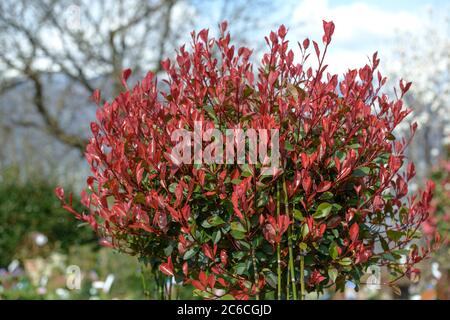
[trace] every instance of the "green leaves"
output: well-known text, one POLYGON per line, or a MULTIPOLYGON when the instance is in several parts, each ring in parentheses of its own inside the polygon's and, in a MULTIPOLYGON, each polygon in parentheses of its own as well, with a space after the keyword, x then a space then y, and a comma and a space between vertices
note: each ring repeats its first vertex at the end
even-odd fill
POLYGON ((248 273, 248 272, 251 268, 251 260, 246 260, 245 262, 241 262, 236 265, 235 264, 234 270, 236 274, 241 275, 248 273))
POLYGON ((317 219, 325 218, 330 214, 332 207, 332 205, 326 202, 323 202, 317 207, 316 211, 313 215, 314 218, 317 219))
POLYGON ((338 263, 343 266, 349 266, 353 263, 352 262, 351 258, 347 257, 340 259, 338 263))
POLYGON ((232 231, 230 232, 233 237, 234 238, 238 240, 241 240, 245 238, 245 233, 239 232, 234 230, 230 230, 232 231))
POLYGON ((240 263, 236 266, 235 270, 236 272, 236 274, 240 275, 244 274, 247 268, 246 263, 240 263))
POLYGON ((245 98, 249 97, 254 91, 255 90, 251 87, 247 85, 246 84, 243 94, 245 98))
POLYGON ((388 260, 394 262, 396 261, 395 257, 390 253, 385 253, 381 255, 382 258, 386 260, 388 260))
POLYGON ((258 197, 257 204, 257 206, 258 208, 263 207, 269 202, 269 198, 267 194, 265 193, 260 193, 258 197))
POLYGON ((387 230, 387 234, 388 238, 396 242, 398 242, 403 235, 403 232, 394 230, 387 230))
POLYGON ((385 251, 389 251, 389 246, 386 240, 380 235, 379 238, 379 240, 381 244, 383 250, 385 251))
POLYGON ((218 121, 214 108, 210 105, 206 105, 205 104, 204 109, 212 119, 216 122, 218 121))
POLYGON ((338 275, 338 270, 335 268, 331 268, 329 269, 328 270, 328 275, 330 279, 333 283, 335 282, 338 275))
POLYGON ((362 167, 358 168, 352 172, 352 176, 357 177, 362 177, 367 176, 370 172, 370 168, 368 167, 362 167))
POLYGON ((218 230, 214 232, 212 236, 213 243, 216 244, 220 241, 222 235, 220 230, 218 230))
POLYGON ((198 296, 205 299, 212 299, 210 298, 214 297, 211 293, 197 289, 194 289, 193 291, 193 295, 196 296, 198 296))
POLYGON ((184 260, 188 260, 192 258, 194 256, 195 256, 199 249, 197 248, 192 248, 188 250, 187 250, 183 256, 183 258, 184 260))
POLYGON ((277 275, 269 269, 268 268, 264 268, 262 271, 264 275, 265 280, 272 288, 276 288, 277 286, 277 275))
POLYGON ((299 221, 303 221, 304 219, 304 217, 301 211, 297 209, 294 209, 293 212, 294 219, 298 220, 299 221))
POLYGON ((246 231, 246 230, 243 225, 239 222, 233 221, 235 222, 231 222, 231 230, 238 231, 236 232, 241 232, 245 233, 246 231))
POLYGON ((291 143, 287 140, 286 142, 285 140, 285 149, 288 151, 294 151, 294 148, 291 143))
POLYGON ((328 191, 324 192, 320 197, 321 200, 329 200, 333 198, 334 197, 333 193, 332 193, 328 191))
POLYGON ((232 222, 231 225, 231 230, 230 232, 234 239, 241 240, 245 238, 246 234, 246 230, 243 225, 239 222, 232 222))
POLYGON ((309 228, 307 224, 303 224, 301 228, 301 234, 303 239, 305 239, 309 233, 310 232, 309 228))
POLYGON ((202 226, 205 228, 209 228, 221 225, 225 223, 225 222, 220 216, 216 215, 213 215, 211 216, 202 222, 202 226))
POLYGON ((179 183, 173 182, 175 183, 171 183, 168 188, 169 192, 174 193, 175 193, 175 190, 178 184, 179 183))
POLYGON ((333 260, 335 260, 338 256, 339 255, 337 245, 334 241, 330 244, 329 251, 329 253, 333 260))

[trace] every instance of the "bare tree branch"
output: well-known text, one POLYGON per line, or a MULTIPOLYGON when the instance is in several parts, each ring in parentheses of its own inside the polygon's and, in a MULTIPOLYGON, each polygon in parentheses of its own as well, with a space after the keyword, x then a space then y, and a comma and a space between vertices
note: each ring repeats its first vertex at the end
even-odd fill
POLYGON ((230 20, 245 29, 251 29, 257 18, 254 14, 268 0, 237 1, 215 0, 207 3, 195 0, 120 0, 106 3, 100 0, 36 0, 32 2, 28 0, 1 0, 0 6, 0 72, 5 75, 0 84, 0 107, 2 107, 2 96, 15 90, 21 83, 32 89, 26 96, 32 95, 32 101, 22 103, 31 109, 42 121, 15 120, 11 123, 45 131, 59 141, 83 152, 88 141, 80 128, 78 135, 61 123, 60 115, 56 111, 55 100, 60 101, 62 113, 67 116, 68 112, 74 115, 86 114, 93 115, 93 106, 87 99, 96 87, 100 87, 106 100, 116 95, 123 90, 120 79, 122 69, 131 68, 138 74, 148 70, 158 73, 162 70, 160 61, 178 46, 177 41, 194 28, 195 15, 209 16, 208 9, 221 10, 218 18, 230 20), (48 75, 61 75, 77 93, 62 89, 54 91, 48 75), (68 15, 73 8, 75 16, 68 15), (75 99, 76 108, 71 107, 75 99))

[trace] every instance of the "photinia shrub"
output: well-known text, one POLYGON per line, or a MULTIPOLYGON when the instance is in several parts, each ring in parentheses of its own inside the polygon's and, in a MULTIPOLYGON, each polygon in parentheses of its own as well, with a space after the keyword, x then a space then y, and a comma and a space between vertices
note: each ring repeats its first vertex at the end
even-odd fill
MULTIPOLYGON (((431 246, 418 247, 418 229, 427 218, 433 186, 430 182, 420 194, 408 194, 408 183, 415 173, 413 163, 406 164, 404 152, 410 139, 395 137, 394 130, 411 111, 404 108, 402 98, 412 84, 401 81, 397 99, 392 100, 380 91, 387 80, 377 70, 379 60, 375 52, 370 63, 358 70, 350 70, 341 77, 328 73, 325 58, 334 30, 334 23, 324 21, 323 47, 308 38, 298 44, 300 56, 295 57, 286 38, 287 29, 283 25, 266 39, 268 48, 257 71, 250 60, 252 50, 232 46, 225 22, 220 25, 219 39, 210 38, 206 29, 192 35, 191 51, 181 46, 174 61, 163 61, 166 88, 159 89, 154 73, 149 72, 133 89, 126 84, 132 70, 124 70, 122 80, 125 90, 111 102, 106 102, 97 110, 97 120, 91 124, 92 137, 85 153, 93 174, 87 180, 87 190, 81 195, 88 213, 77 213, 61 188, 55 189, 65 208, 81 220, 88 222, 101 238, 104 245, 138 256, 153 267, 154 271, 194 287, 195 293, 205 298, 303 298, 307 292, 321 292, 329 286, 341 291, 349 280, 359 286, 362 274, 371 266, 387 266, 392 274, 391 284, 402 276, 417 276, 416 264, 430 254, 431 246), (200 129, 178 154, 190 160, 202 155, 195 146, 220 158, 224 151, 215 142, 225 141, 226 130, 240 129, 245 133, 257 130, 277 131, 278 135, 261 135, 258 148, 271 146, 270 155, 259 162, 246 155, 244 161, 183 161, 173 156, 179 148, 180 137, 173 139, 173 133, 182 130, 193 132, 200 129), (212 138, 207 129, 218 129, 224 136, 212 138), (317 61, 317 68, 308 67, 307 62, 311 54, 317 61), (265 165, 272 161, 269 171, 265 165)), ((231 149, 239 149, 236 136, 231 141, 231 149)), ((92 98, 100 104, 100 91, 95 91, 92 98)), ((251 139, 244 139, 244 149, 251 148, 251 139)), ((411 136, 417 128, 412 125, 411 136)))

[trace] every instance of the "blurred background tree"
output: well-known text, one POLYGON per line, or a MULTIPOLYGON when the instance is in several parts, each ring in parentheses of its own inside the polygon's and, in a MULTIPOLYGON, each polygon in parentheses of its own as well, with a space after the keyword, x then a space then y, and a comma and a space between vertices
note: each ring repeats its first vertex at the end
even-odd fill
MULTIPOLYGON (((31 257, 36 254, 42 254, 40 248, 45 246, 47 253, 52 250, 60 250, 67 253, 71 246, 89 244, 95 244, 97 240, 88 228, 76 228, 77 224, 72 216, 67 215, 54 195, 54 184, 49 180, 44 180, 39 176, 24 183, 18 180, 18 167, 13 167, 4 171, 0 178, 0 267, 6 267, 14 259, 22 259, 31 257)), ((77 207, 82 210, 81 204, 74 198, 77 207)))
POLYGON ((410 123, 418 122, 418 129, 412 143, 408 148, 408 153, 411 159, 415 162, 419 178, 429 177, 434 166, 438 164, 439 160, 446 157, 446 147, 450 142, 450 15, 441 16, 436 12, 430 10, 426 16, 424 28, 412 30, 408 33, 399 35, 397 44, 394 48, 391 64, 389 64, 392 80, 401 78, 413 82, 411 89, 405 97, 406 105, 414 111, 408 118, 410 123))
POLYGON ((82 157, 89 134, 89 123, 95 116, 95 105, 88 99, 95 88, 100 88, 105 99, 113 97, 121 90, 120 75, 123 69, 131 68, 136 80, 150 70, 157 73, 161 70, 161 58, 173 56, 175 48, 189 39, 190 31, 196 28, 211 27, 211 33, 217 32, 217 23, 224 19, 229 21, 235 34, 239 36, 238 43, 246 43, 262 25, 268 30, 284 19, 282 14, 272 19, 267 14, 275 7, 269 0, 234 1, 218 0, 208 1, 186 0, 122 0, 118 1, 86 0, 5 0, 0 3, 0 115, 0 134, 2 138, 2 147, 0 151, 0 169, 16 163, 22 168, 20 174, 23 179, 36 168, 46 176, 53 175, 63 183, 79 185, 83 176, 87 176, 87 168, 82 157), (78 175, 68 175, 66 168, 70 168, 78 175))
MULTIPOLYGON (((413 30, 399 35, 398 40, 392 51, 391 62, 389 68, 391 79, 403 78, 413 82, 410 90, 405 97, 405 101, 412 112, 408 118, 410 123, 417 122, 418 126, 415 137, 407 150, 408 157, 414 161, 417 171, 416 182, 417 186, 422 186, 428 177, 437 184, 433 202, 435 207, 422 231, 428 235, 435 230, 439 231, 443 238, 447 237, 450 229, 450 168, 449 164, 450 150, 450 17, 447 11, 437 12, 430 9, 425 16, 423 28, 413 30)), ((431 298, 450 299, 450 250, 448 240, 444 240, 440 250, 434 254, 433 258, 422 264, 422 275, 419 283, 411 287, 411 291, 422 292, 421 297, 425 299, 431 298)))

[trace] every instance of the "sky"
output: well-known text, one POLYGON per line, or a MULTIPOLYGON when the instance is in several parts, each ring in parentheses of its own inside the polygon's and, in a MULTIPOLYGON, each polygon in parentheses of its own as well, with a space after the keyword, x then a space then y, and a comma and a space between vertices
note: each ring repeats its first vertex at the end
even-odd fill
POLYGON ((323 32, 322 25, 322 20, 333 20, 336 26, 335 31, 327 60, 330 65, 330 70, 337 73, 342 73, 349 68, 360 67, 367 63, 367 59, 377 50, 382 61, 388 59, 393 47, 398 46, 398 38, 405 38, 407 33, 413 33, 420 32, 430 21, 430 11, 441 18, 446 15, 450 17, 450 2, 445 0, 380 0, 376 1, 362 0, 303 0, 295 2, 290 6, 291 16, 287 24, 290 28, 290 39, 296 41, 308 37, 320 41, 323 32))

